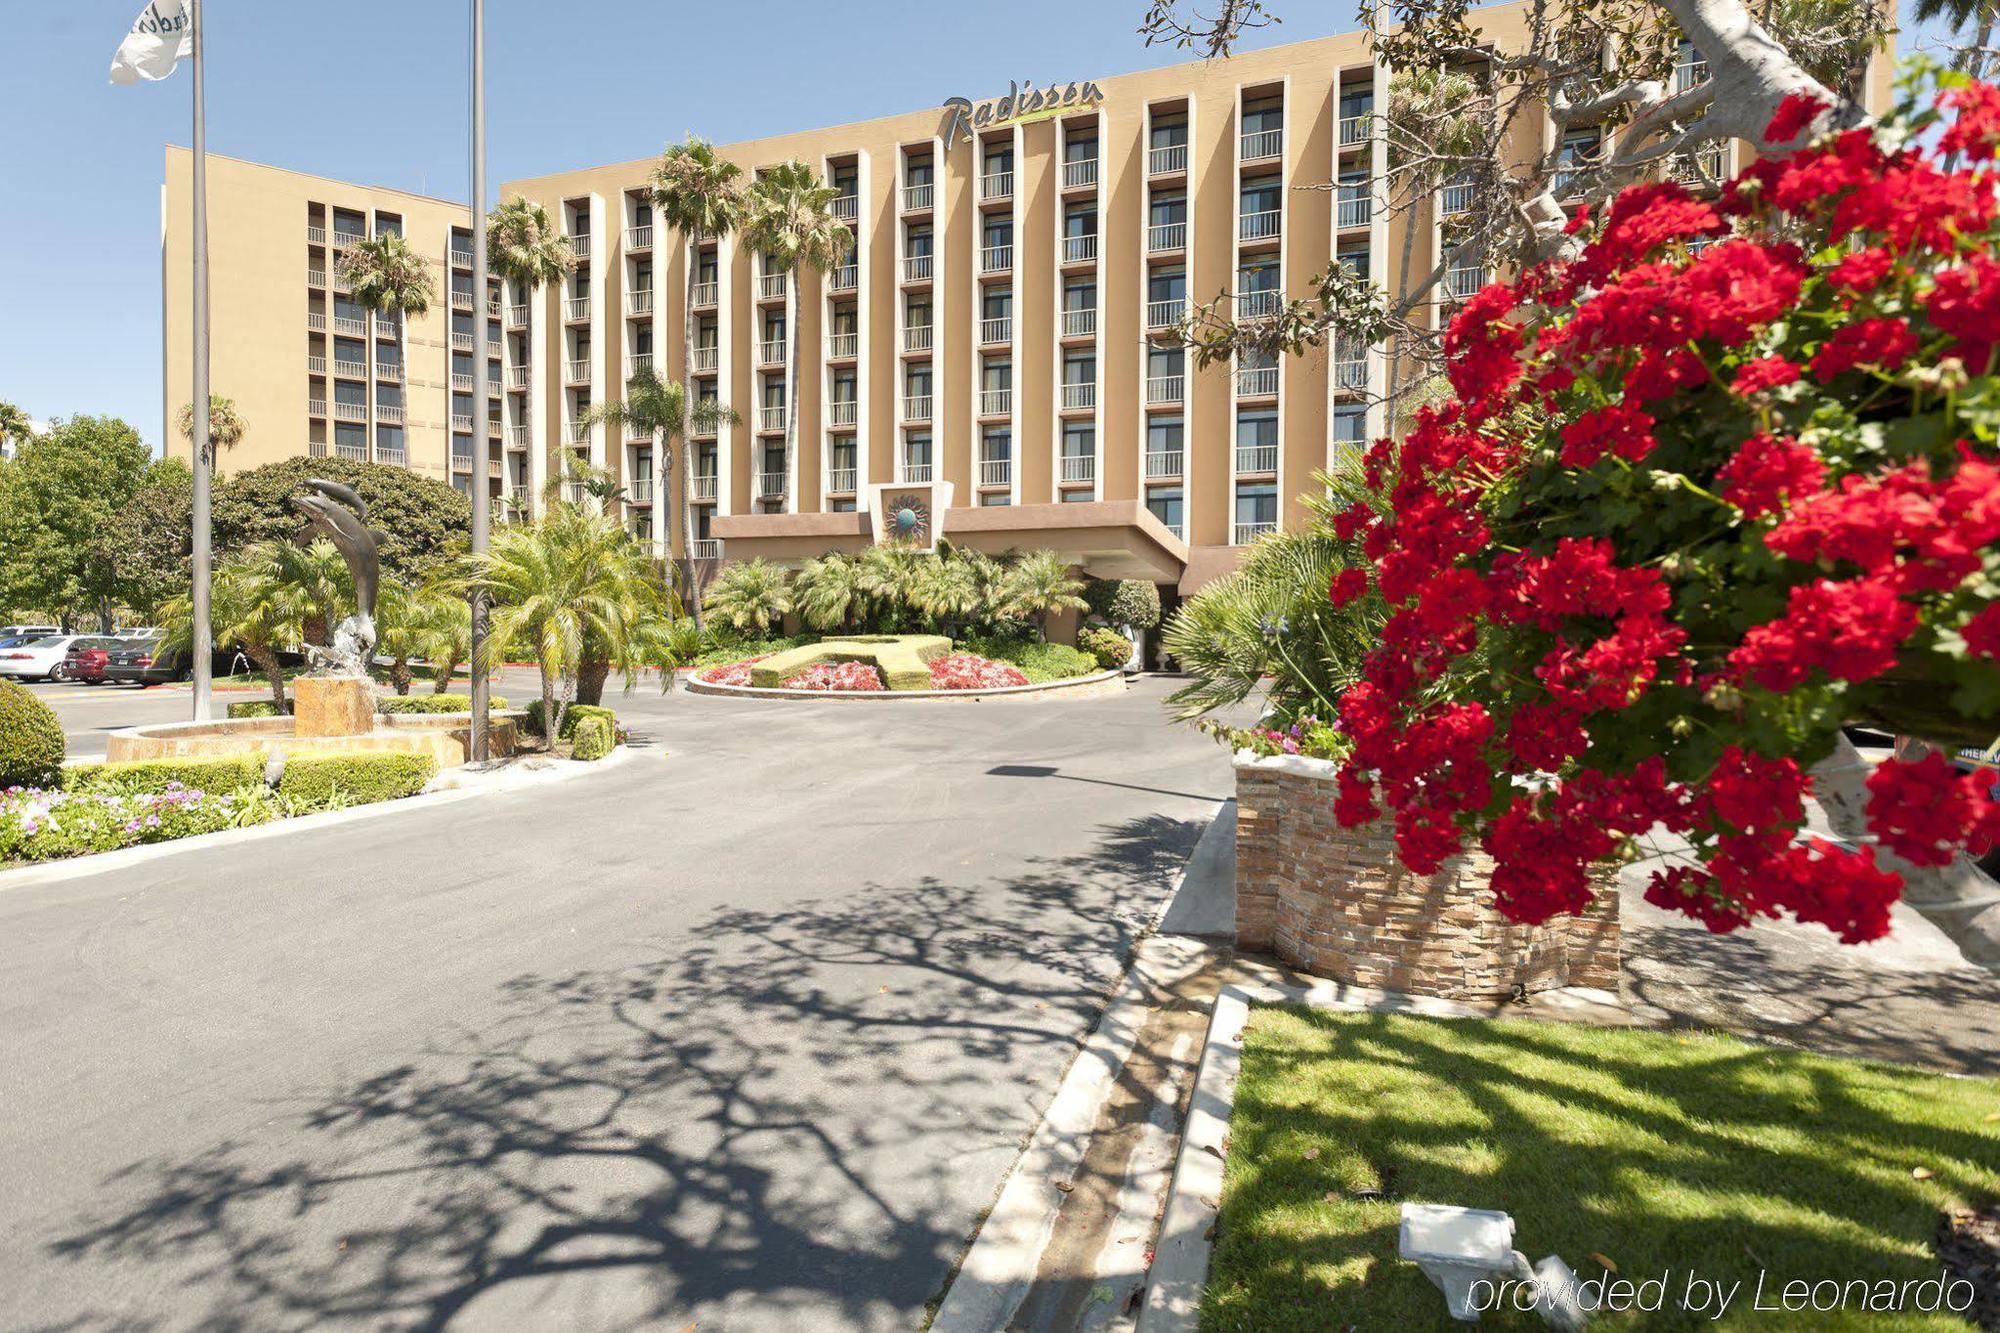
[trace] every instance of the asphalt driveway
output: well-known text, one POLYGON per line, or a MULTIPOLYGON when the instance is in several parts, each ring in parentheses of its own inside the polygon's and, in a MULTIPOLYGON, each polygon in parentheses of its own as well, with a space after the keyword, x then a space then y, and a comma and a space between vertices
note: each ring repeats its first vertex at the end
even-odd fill
POLYGON ((1231 783, 1227 755, 1206 738, 1164 723, 1157 680, 1118 698, 1064 703, 764 704, 680 696, 634 698, 641 748, 622 766, 577 781, 201 853, 45 886, 0 889, 0 1118, 8 1128, 0 1185, 0 1327, 379 1327, 903 1329, 918 1324, 1098 1010, 1131 942, 1231 783))

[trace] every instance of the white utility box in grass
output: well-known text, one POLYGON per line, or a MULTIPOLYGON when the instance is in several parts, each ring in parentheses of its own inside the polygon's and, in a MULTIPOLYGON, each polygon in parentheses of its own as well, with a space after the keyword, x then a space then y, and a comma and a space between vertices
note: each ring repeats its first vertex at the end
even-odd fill
POLYGON ((1409 1203, 1402 1205, 1399 1256, 1416 1264, 1444 1292, 1453 1319, 1476 1322, 1482 1312, 1500 1303, 1504 1283, 1513 1282, 1526 1286, 1534 1297, 1532 1308, 1554 1329, 1581 1330, 1585 1316, 1577 1301, 1574 1274, 1558 1256, 1550 1255, 1532 1267, 1524 1254, 1513 1247, 1515 1221, 1505 1212, 1448 1205, 1409 1203))

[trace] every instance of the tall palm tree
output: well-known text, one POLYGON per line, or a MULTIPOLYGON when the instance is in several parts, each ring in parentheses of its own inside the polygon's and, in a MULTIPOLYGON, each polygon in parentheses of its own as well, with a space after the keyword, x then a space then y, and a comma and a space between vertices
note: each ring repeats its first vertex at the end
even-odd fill
POLYGON ((1052 551, 1030 552, 1014 564, 1006 576, 1004 593, 1009 611, 1016 616, 1033 620, 1041 637, 1046 640, 1049 615, 1061 610, 1082 610, 1088 606, 1082 595, 1083 583, 1071 574, 1070 562, 1052 551))
POLYGON ((942 553, 918 563, 911 583, 910 602, 915 609, 938 624, 945 634, 956 638, 968 620, 982 607, 984 589, 976 562, 948 553, 942 553))
MULTIPOLYGON (((682 403, 684 410, 700 404, 693 385, 693 363, 696 279, 701 252, 707 240, 727 238, 741 223, 744 203, 741 167, 718 156, 709 142, 691 134, 684 142, 667 146, 652 174, 652 198, 659 224, 683 235, 687 249, 684 303, 682 403)), ((689 601, 697 626, 700 622, 701 600, 693 555, 695 529, 691 501, 695 474, 693 450, 687 452, 682 512, 684 546, 689 574, 689 601)), ((695 433, 704 423, 691 419, 682 427, 683 438, 695 433)))
MULTIPOLYGON (((210 394, 210 434, 211 458, 217 453, 234 448, 245 437, 247 427, 233 399, 217 394, 210 394)), ((183 405, 176 416, 176 425, 180 434, 192 444, 195 429, 194 406, 191 402, 183 405)))
MULTIPOLYGON (((286 551, 301 550, 290 542, 255 545, 216 569, 212 582, 210 613, 216 647, 241 651, 268 678, 274 703, 281 714, 286 708, 286 683, 278 653, 298 640, 308 607, 296 582, 284 574, 286 551)), ((192 600, 186 594, 170 601, 162 611, 168 631, 162 646, 163 652, 187 653, 192 645, 192 600)))
MULTIPOLYGON (((628 435, 635 430, 653 440, 656 454, 655 475, 661 490, 655 505, 671 515, 670 484, 674 444, 690 427, 697 431, 714 430, 738 420, 736 412, 716 400, 696 401, 689 410, 686 385, 665 380, 649 365, 641 367, 627 382, 623 399, 595 405, 585 416, 586 422, 615 424, 625 428, 628 435)), ((603 498, 625 499, 622 494, 603 498)))
POLYGON ((488 213, 487 254, 489 272, 501 281, 503 295, 510 289, 519 289, 528 301, 547 284, 568 279, 576 263, 573 246, 542 205, 519 196, 498 205, 488 213))
POLYGON ((831 211, 839 190, 825 184, 806 163, 794 160, 772 168, 751 186, 744 230, 746 240, 788 276, 791 347, 786 369, 786 476, 795 509, 798 502, 796 461, 799 417, 798 390, 802 359, 801 270, 826 271, 841 262, 853 245, 853 234, 831 211))
POLYGON ((858 561, 842 553, 834 552, 805 562, 793 580, 792 597, 797 614, 808 627, 819 631, 848 630, 866 622, 871 610, 870 598, 860 585, 858 561))
POLYGON ((708 595, 709 613, 738 634, 766 634, 794 608, 783 568, 765 558, 732 563, 722 571, 708 595))
POLYGON ((336 264, 351 285, 352 297, 362 307, 379 316, 392 316, 401 321, 424 316, 437 298, 436 281, 424 259, 415 252, 401 234, 390 232, 354 244, 340 254, 336 264))

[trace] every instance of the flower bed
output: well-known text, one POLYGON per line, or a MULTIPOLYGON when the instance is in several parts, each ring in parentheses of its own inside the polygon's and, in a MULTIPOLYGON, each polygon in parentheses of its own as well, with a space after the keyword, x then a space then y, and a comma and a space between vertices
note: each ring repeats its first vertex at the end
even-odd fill
POLYGON ((786 682, 785 688, 802 690, 852 692, 879 692, 886 689, 880 672, 874 665, 864 662, 821 663, 808 668, 786 682))
MULTIPOLYGON (((1029 685, 1029 677, 1015 666, 970 653, 955 653, 939 658, 930 664, 931 689, 940 691, 1001 689, 1029 685)), ((864 661, 815 665, 788 680, 783 688, 794 690, 852 693, 884 692, 886 688, 878 668, 864 661)), ((704 683, 744 687, 751 686, 751 667, 769 655, 761 655, 698 672, 695 678, 704 683)))
POLYGON ((242 800, 235 794, 212 794, 174 782, 158 793, 129 795, 106 791, 69 791, 11 787, 0 795, 0 863, 47 860, 166 841, 266 821, 279 813, 273 804, 242 800))
POLYGON ((987 689, 1021 686, 1029 683, 1027 676, 1016 667, 969 653, 955 653, 931 662, 930 669, 933 689, 946 690, 987 689))
POLYGON ((750 686, 751 667, 771 654, 760 654, 742 660, 713 667, 697 673, 697 678, 705 683, 744 687, 750 686))

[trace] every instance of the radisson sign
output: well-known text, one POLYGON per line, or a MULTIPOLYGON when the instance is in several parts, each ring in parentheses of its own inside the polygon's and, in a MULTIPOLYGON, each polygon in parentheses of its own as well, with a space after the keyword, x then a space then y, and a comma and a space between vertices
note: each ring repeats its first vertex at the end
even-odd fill
POLYGON ((1090 81, 1051 84, 1045 89, 1038 89, 1031 84, 1024 86, 1010 81, 1010 94, 977 104, 961 97, 950 98, 944 105, 945 118, 941 137, 948 145, 962 138, 968 142, 975 140, 974 131, 1003 125, 1025 123, 1050 117, 1069 110, 1098 105, 1105 99, 1101 87, 1090 81))

